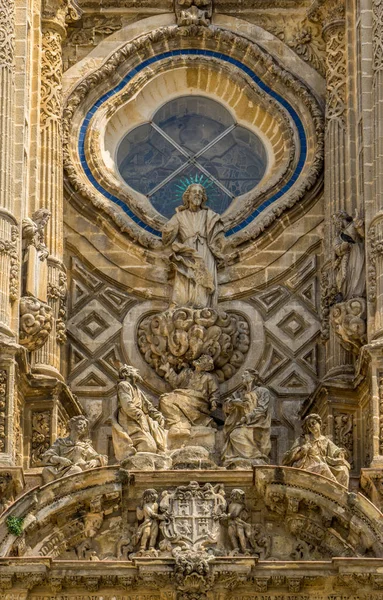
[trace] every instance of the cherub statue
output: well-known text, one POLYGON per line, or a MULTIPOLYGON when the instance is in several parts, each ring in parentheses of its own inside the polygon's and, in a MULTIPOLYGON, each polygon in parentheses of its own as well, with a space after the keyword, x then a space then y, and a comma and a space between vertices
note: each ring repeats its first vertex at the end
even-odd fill
POLYGON ((309 415, 304 419, 302 429, 302 434, 295 442, 292 448, 284 455, 283 460, 284 465, 307 470, 324 476, 348 487, 350 466, 346 459, 346 450, 337 446, 327 437, 321 434, 322 421, 320 416, 314 413, 309 415))
POLYGON ((232 549, 231 554, 236 554, 240 553, 245 554, 249 554, 248 541, 251 536, 251 524, 247 522, 249 518, 249 514, 246 508, 245 501, 245 491, 238 489, 233 489, 229 498, 226 518, 228 527, 228 535, 232 549))
POLYGON ((247 369, 242 376, 243 386, 241 391, 230 398, 224 403, 223 409, 226 416, 224 428, 225 441, 222 453, 222 457, 225 465, 235 464, 238 460, 246 461, 250 464, 266 463, 271 449, 270 438, 271 416, 271 396, 269 390, 261 385, 261 380, 257 371, 253 369, 247 369))
POLYGON ((158 492, 154 489, 146 489, 143 494, 141 506, 138 507, 136 512, 138 521, 142 521, 137 530, 132 541, 134 545, 140 544, 139 547, 139 553, 149 553, 155 555, 157 554, 156 545, 159 532, 159 521, 163 521, 166 517, 158 513, 158 492))
POLYGON ((143 392, 139 389, 138 385, 142 380, 138 370, 131 366, 125 365, 119 371, 120 380, 117 386, 118 408, 112 419, 112 436, 115 453, 117 460, 122 460, 138 452, 164 453, 166 449, 166 433, 164 429, 165 417, 153 405, 143 392))
POLYGON ((162 395, 159 402, 159 407, 166 419, 166 424, 172 434, 183 434, 190 435, 192 426, 213 426, 214 421, 210 413, 216 409, 219 396, 219 386, 217 376, 211 373, 214 368, 213 359, 208 355, 202 355, 192 363, 195 370, 188 367, 184 368, 178 375, 168 363, 163 366, 166 380, 175 388, 173 392, 162 395))
POLYGON ((47 483, 65 476, 75 474, 98 467, 105 466, 108 461, 108 457, 97 453, 93 447, 90 439, 88 430, 89 424, 88 420, 82 414, 71 418, 68 424, 69 434, 66 438, 58 438, 51 447, 42 456, 42 462, 45 466, 42 472, 43 482, 47 483))

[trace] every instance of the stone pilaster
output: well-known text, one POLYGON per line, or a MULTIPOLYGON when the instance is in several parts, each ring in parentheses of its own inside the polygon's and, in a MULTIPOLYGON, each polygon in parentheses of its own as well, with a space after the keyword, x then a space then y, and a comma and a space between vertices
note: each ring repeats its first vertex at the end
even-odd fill
POLYGON ((65 277, 63 262, 63 173, 62 140, 62 42, 66 34, 66 23, 78 19, 80 12, 74 0, 44 0, 42 16, 41 88, 41 111, 40 115, 41 139, 40 206, 48 209, 52 213, 48 224, 46 241, 49 252, 48 265, 48 301, 52 309, 55 322, 47 342, 41 349, 33 353, 32 365, 35 372, 62 378, 60 374, 60 344, 63 340, 61 324, 57 327, 62 305, 63 282, 65 277))
POLYGON ((0 28, 1 32, 0 41, 0 93, 1 97, 0 114, 0 337, 13 338, 14 334, 12 323, 12 305, 18 297, 18 286, 19 282, 18 267, 19 263, 18 254, 18 230, 16 217, 13 212, 14 200, 14 173, 13 175, 15 135, 13 110, 15 105, 15 62, 14 47, 15 25, 15 5, 14 0, 0 0, 0 28))
MULTIPOLYGON (((315 0, 309 10, 309 17, 316 21, 321 22, 323 29, 323 36, 326 43, 326 80, 327 84, 326 99, 325 163, 325 254, 326 258, 325 275, 329 280, 327 293, 331 294, 333 273, 332 262, 334 258, 333 244, 334 232, 332 217, 338 210, 348 210, 346 184, 347 155, 346 124, 346 48, 345 9, 343 0, 315 0)), ((353 372, 353 359, 351 354, 342 347, 332 327, 330 325, 327 332, 328 339, 326 347, 326 365, 327 377, 334 378, 353 372)))
POLYGON ((373 86, 372 90, 373 120, 374 192, 373 196, 372 223, 368 233, 369 249, 369 269, 371 277, 368 283, 369 289, 369 297, 374 307, 374 323, 371 340, 383 340, 383 6, 379 0, 373 0, 372 4, 373 12, 373 35, 372 39, 373 59, 372 65, 373 69, 373 86))

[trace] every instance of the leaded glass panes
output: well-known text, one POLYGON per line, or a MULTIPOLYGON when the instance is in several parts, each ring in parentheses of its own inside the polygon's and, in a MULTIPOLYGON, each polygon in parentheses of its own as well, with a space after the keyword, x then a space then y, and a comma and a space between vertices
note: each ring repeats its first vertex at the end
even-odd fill
POLYGON ((266 170, 267 164, 267 155, 262 142, 259 137, 249 130, 236 124, 230 112, 220 104, 208 98, 197 96, 188 96, 175 99, 162 106, 155 114, 152 122, 140 126, 131 131, 122 139, 117 152, 117 163, 121 176, 132 188, 146 195, 158 212, 168 218, 173 215, 176 207, 180 205, 183 192, 190 183, 199 181, 207 188, 209 200, 208 205, 218 213, 224 212, 234 198, 251 190, 260 182, 266 170))

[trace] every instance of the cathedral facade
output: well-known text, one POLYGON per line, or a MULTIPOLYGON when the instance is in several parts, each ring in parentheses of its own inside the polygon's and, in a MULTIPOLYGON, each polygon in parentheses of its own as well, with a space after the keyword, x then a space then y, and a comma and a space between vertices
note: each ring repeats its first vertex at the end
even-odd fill
POLYGON ((7 600, 383 600, 383 211, 383 54, 383 2, 377 0, 0 0, 0 598, 7 600))

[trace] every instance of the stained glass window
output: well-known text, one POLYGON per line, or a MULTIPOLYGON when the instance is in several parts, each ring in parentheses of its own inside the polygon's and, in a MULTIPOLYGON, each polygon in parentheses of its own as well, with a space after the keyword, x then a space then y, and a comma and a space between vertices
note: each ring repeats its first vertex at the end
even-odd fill
POLYGON ((224 213, 234 198, 252 190, 262 179, 267 167, 267 156, 265 148, 259 137, 248 129, 237 124, 230 113, 220 104, 208 98, 199 96, 186 96, 169 101, 156 112, 151 123, 146 123, 137 127, 124 136, 117 150, 117 163, 121 176, 131 187, 147 196, 157 211, 168 218, 174 214, 175 208, 181 204, 183 192, 190 183, 197 182, 201 183, 206 187, 208 195, 208 206, 218 213, 224 213))

